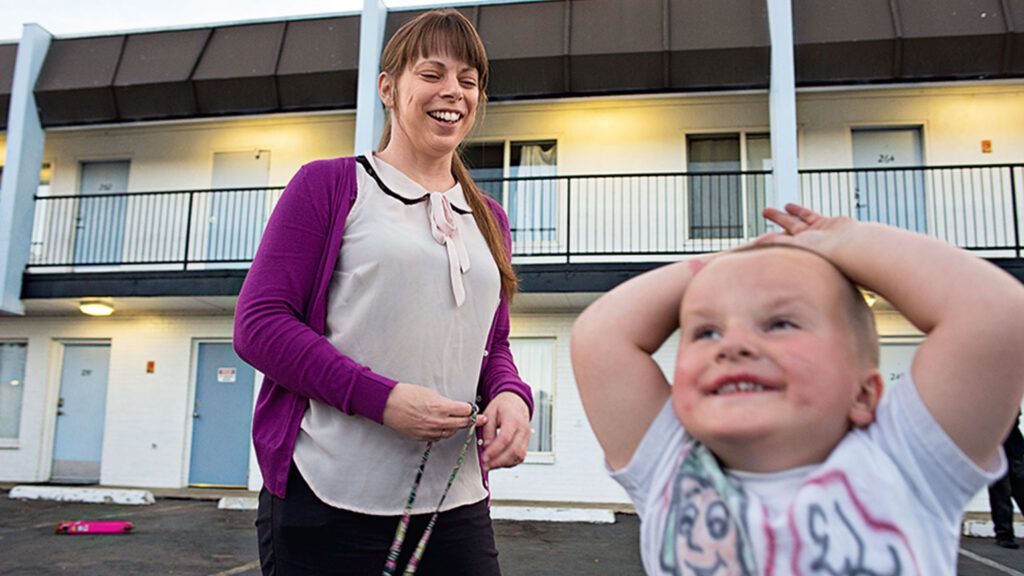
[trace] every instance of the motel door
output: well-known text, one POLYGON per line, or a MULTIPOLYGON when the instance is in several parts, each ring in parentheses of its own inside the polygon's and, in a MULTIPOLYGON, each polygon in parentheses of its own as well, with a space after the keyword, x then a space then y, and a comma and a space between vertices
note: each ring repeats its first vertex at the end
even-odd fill
POLYGON ((206 260, 211 261, 250 261, 254 256, 270 210, 270 192, 260 189, 267 186, 269 176, 270 150, 215 153, 213 160, 212 188, 223 190, 212 192, 209 199, 208 231, 206 237, 206 260))
POLYGON ((127 191, 130 161, 110 161, 106 162, 83 162, 81 166, 80 195, 76 222, 74 256, 74 264, 120 264, 124 239, 127 197, 110 195, 127 191))
MULTIPOLYGON (((885 223, 905 229, 921 232, 927 231, 924 177, 921 170, 895 170, 856 171, 855 189, 858 219, 885 223)), ((855 168, 913 168, 922 166, 921 130, 917 127, 887 129, 856 129, 852 131, 854 163, 855 168)))
POLYGON ((201 486, 246 487, 248 482, 250 435, 253 405, 252 398, 254 379, 254 369, 243 362, 235 353, 230 343, 199 343, 198 348, 195 398, 192 413, 193 422, 189 485, 201 486))
POLYGON ((108 344, 67 344, 64 349, 51 477, 51 481, 69 483, 98 483, 100 478, 100 468, 103 438, 110 349, 108 344))
POLYGON ((883 399, 889 395, 893 386, 903 384, 910 381, 911 369, 913 358, 920 343, 918 340, 909 339, 904 342, 883 340, 880 345, 880 358, 879 367, 883 381, 883 399))

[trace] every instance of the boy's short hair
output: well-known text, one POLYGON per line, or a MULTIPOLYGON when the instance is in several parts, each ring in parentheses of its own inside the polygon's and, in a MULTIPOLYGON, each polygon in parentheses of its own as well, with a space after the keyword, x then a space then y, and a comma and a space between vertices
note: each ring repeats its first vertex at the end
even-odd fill
POLYGON ((879 368, 880 356, 880 344, 874 315, 871 309, 867 304, 858 286, 845 274, 826 259, 812 251, 798 246, 787 244, 753 244, 734 249, 733 253, 738 253, 778 248, 799 250, 817 257, 828 263, 839 275, 842 279, 847 296, 844 300, 843 312, 852 330, 853 340, 858 358, 872 368, 879 368))
POLYGON ((880 363, 880 345, 875 318, 870 306, 866 302, 860 289, 850 278, 837 269, 844 281, 849 292, 849 296, 846 300, 846 314, 853 330, 853 335, 858 354, 871 368, 878 368, 880 363))

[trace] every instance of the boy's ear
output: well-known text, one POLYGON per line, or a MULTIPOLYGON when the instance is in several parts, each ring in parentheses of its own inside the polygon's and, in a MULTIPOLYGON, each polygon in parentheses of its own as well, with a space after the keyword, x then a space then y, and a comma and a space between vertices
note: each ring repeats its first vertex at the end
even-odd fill
POLYGON ((857 394, 849 412, 849 419, 854 427, 863 428, 873 423, 876 409, 882 395, 883 383, 880 371, 876 368, 872 368, 863 373, 858 384, 857 394))

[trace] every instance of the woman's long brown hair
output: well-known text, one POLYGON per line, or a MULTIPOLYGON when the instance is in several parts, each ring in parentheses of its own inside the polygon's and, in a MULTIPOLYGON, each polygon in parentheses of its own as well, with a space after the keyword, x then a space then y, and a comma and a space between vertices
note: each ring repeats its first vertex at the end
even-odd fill
MULTIPOLYGON (((489 73, 489 65, 483 43, 473 25, 458 11, 451 9, 429 11, 406 23, 397 30, 384 48, 381 58, 381 71, 392 77, 396 84, 399 76, 418 59, 443 54, 465 62, 478 71, 479 101, 476 117, 481 117, 486 101, 486 90, 489 73)), ((517 290, 517 280, 503 234, 481 192, 473 180, 460 154, 461 148, 453 155, 451 171, 453 176, 462 188, 477 225, 487 244, 499 270, 502 294, 510 301, 517 290)), ((378 150, 384 150, 390 141, 392 123, 390 111, 386 118, 378 150)))

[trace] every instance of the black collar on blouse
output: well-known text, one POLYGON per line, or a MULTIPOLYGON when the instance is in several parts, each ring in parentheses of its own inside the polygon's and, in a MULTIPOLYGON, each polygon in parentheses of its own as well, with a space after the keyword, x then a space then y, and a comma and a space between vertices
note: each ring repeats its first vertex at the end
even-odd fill
MULTIPOLYGON (((369 160, 363 155, 359 155, 355 159, 366 171, 370 177, 374 179, 379 188, 388 195, 397 199, 407 205, 413 205, 424 201, 429 197, 426 194, 416 199, 410 199, 402 196, 394 191, 385 184, 379 176, 369 160)), ((457 207, 453 204, 451 206, 454 211, 460 214, 468 214, 472 212, 457 207)))

